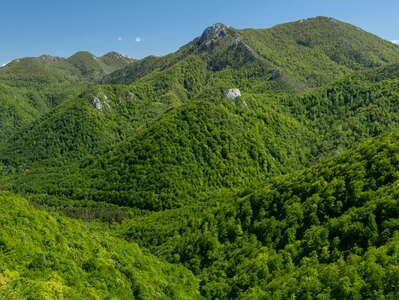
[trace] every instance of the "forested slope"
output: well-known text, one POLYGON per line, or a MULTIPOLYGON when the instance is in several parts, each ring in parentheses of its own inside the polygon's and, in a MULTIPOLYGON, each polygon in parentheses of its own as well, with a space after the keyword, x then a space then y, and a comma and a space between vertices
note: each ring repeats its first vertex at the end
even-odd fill
POLYGON ((371 139, 336 157, 309 169, 270 179, 260 188, 246 190, 234 196, 226 192, 209 199, 206 206, 197 205, 136 218, 123 224, 120 231, 123 236, 138 243, 170 261, 184 264, 200 277, 203 295, 210 299, 285 299, 290 298, 353 299, 376 298, 383 295, 388 299, 394 299, 399 296, 399 288, 396 282, 398 267, 398 185, 398 134, 391 134, 380 138, 371 139))
MULTIPOLYGON (((363 139, 398 130, 399 90, 398 80, 371 81, 347 78, 321 88, 297 95, 272 96, 259 94, 245 94, 233 101, 219 97, 196 99, 167 111, 165 105, 154 106, 154 115, 142 115, 150 107, 140 103, 149 103, 137 98, 127 99, 121 104, 110 100, 118 99, 117 94, 109 98, 111 108, 100 111, 92 107, 84 98, 75 106, 78 113, 74 119, 71 108, 66 115, 61 110, 46 122, 39 122, 37 127, 20 135, 3 155, 3 164, 18 167, 21 172, 28 167, 22 176, 16 175, 13 186, 16 190, 69 196, 75 199, 88 199, 135 207, 157 210, 179 206, 196 201, 206 193, 222 188, 235 189, 257 184, 272 175, 285 173, 311 165, 320 160, 343 151, 363 139), (34 168, 29 167, 36 159, 47 158, 51 167, 67 156, 83 159, 78 163, 58 169, 34 168), (64 124, 76 120, 76 126, 68 127, 64 135, 50 123, 55 118, 68 116, 64 124), (139 119, 136 124, 129 113, 137 110, 139 119), (120 112, 123 105, 129 105, 126 118, 120 112), (88 159, 87 154, 97 155, 88 159), (48 172, 59 176, 47 176, 48 172), (82 116, 87 113, 92 119, 82 116)), ((66 103, 58 108, 66 107, 66 103)))
POLYGON ((175 266, 161 261, 139 248, 136 244, 127 242, 113 237, 109 233, 98 230, 92 229, 80 222, 75 221, 34 208, 25 199, 3 191, 0 195, 0 207, 2 212, 0 242, 0 299, 9 299, 126 299, 201 299, 198 293, 197 281, 191 273, 180 266, 175 266))
POLYGON ((0 191, 0 228, 0 299, 244 299, 399 299, 399 212, 398 208, 399 160, 399 47, 353 26, 331 18, 318 17, 262 29, 234 29, 218 23, 206 29, 202 35, 170 55, 134 60, 113 51, 99 58, 83 50, 66 59, 48 56, 15 60, 0 69, 0 191))
POLYGON ((1 144, 4 144, 4 138, 8 138, 19 130, 27 130, 23 127, 46 113, 50 111, 67 99, 76 97, 89 85, 93 84, 100 78, 106 74, 123 67, 135 60, 126 57, 114 52, 106 54, 105 56, 98 58, 87 52, 80 52, 67 59, 45 55, 39 57, 25 58, 17 59, 0 68, 0 102, 1 108, 0 129, 1 144))
POLYGON ((320 86, 354 71, 374 68, 383 65, 397 62, 399 58, 399 47, 378 37, 349 24, 328 17, 317 17, 279 25, 266 29, 246 29, 240 30, 229 28, 222 24, 216 24, 206 29, 202 35, 173 53, 164 57, 149 57, 143 60, 135 62, 105 77, 102 82, 109 83, 129 83, 145 81, 146 75, 155 72, 170 73, 180 61, 195 62, 201 61, 203 67, 205 83, 211 86, 215 85, 214 81, 233 80, 238 88, 245 90, 249 88, 264 92, 268 90, 277 91, 285 90, 296 91, 306 88, 320 86), (254 77, 262 77, 267 80, 260 81, 255 84, 246 84, 248 79, 252 81, 254 77))

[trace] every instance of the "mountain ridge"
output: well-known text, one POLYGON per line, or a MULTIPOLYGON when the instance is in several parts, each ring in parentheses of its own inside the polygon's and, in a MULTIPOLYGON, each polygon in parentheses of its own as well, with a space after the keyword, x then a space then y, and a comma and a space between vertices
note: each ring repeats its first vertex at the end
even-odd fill
POLYGON ((133 60, 112 51, 99 58, 84 50, 65 58, 45 56, 22 59, 0 69, 0 208, 0 298, 14 299, 203 299, 398 299, 399 249, 398 197, 399 193, 399 47, 349 24, 327 17, 317 17, 260 29, 237 29, 218 23, 206 28, 201 35, 166 56, 133 60))

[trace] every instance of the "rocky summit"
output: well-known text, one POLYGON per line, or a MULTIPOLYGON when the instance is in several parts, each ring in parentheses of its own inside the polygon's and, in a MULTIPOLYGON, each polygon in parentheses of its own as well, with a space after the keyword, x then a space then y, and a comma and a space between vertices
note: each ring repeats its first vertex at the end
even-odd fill
POLYGON ((224 38, 228 35, 228 30, 227 26, 222 23, 217 23, 205 29, 199 40, 199 43, 201 47, 206 48, 211 48, 213 44, 220 40, 224 38))
POLYGON ((223 38, 227 35, 227 26, 222 23, 217 23, 205 29, 201 37, 201 41, 203 42, 205 41, 223 38))

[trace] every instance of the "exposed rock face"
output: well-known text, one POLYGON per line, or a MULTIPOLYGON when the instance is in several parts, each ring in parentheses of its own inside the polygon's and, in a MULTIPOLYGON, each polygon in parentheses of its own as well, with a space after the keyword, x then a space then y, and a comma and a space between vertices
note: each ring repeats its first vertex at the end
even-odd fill
POLYGON ((232 101, 238 106, 245 108, 249 107, 245 100, 242 99, 240 90, 237 88, 231 88, 233 89, 229 89, 224 93, 224 97, 232 101))
POLYGON ((236 98, 241 96, 241 94, 240 90, 236 88, 233 88, 228 90, 224 93, 224 97, 225 97, 230 100, 235 100, 236 98))
POLYGON ((201 37, 201 39, 202 41, 214 39, 217 39, 225 37, 227 34, 227 26, 221 23, 217 23, 213 25, 207 28, 206 28, 201 37))
POLYGON ((226 37, 228 33, 227 26, 221 23, 217 23, 205 29, 199 41, 200 44, 202 48, 211 48, 213 44, 219 40, 224 38, 226 37))
POLYGON ((97 109, 100 110, 102 110, 103 106, 102 102, 101 101, 98 97, 95 97, 92 101, 93 106, 97 109))
POLYGON ((128 99, 131 99, 135 97, 135 94, 129 91, 127 94, 128 99))
POLYGON ((105 95, 101 95, 103 96, 98 96, 96 97, 92 100, 92 104, 96 109, 101 110, 104 108, 110 108, 110 104, 108 102, 108 97, 105 95), (101 98, 103 99, 100 99, 101 98))

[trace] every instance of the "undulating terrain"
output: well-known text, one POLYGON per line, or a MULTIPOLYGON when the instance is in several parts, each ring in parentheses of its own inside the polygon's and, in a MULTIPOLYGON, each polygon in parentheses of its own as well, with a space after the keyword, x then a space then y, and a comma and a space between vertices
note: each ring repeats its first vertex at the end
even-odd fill
POLYGON ((399 299, 399 46, 353 26, 329 17, 317 17, 261 29, 235 29, 219 23, 205 29, 204 33, 168 56, 135 59, 113 52, 97 57, 87 52, 79 52, 68 58, 47 56, 16 59, 0 69, 0 290, 0 299, 332 299, 399 299))

